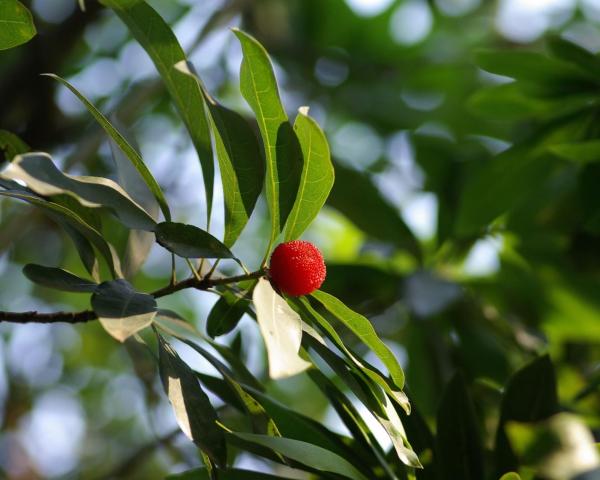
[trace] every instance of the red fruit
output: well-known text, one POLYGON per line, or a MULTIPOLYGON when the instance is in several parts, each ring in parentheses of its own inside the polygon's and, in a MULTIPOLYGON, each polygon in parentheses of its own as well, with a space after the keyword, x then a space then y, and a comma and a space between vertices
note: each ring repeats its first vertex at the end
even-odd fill
POLYGON ((278 245, 272 253, 270 265, 270 276, 276 287, 282 292, 291 296, 299 296, 309 294, 318 289, 326 278, 326 267, 321 253, 311 242, 296 240, 278 245))

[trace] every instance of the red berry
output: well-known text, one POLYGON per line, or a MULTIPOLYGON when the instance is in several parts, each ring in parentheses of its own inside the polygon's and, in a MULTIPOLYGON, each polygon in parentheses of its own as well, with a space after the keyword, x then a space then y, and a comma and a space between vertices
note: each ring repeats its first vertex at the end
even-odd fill
POLYGON ((284 293, 291 296, 299 296, 309 294, 318 289, 326 278, 326 267, 321 253, 311 242, 296 240, 278 245, 272 253, 270 265, 270 276, 277 288, 284 293))

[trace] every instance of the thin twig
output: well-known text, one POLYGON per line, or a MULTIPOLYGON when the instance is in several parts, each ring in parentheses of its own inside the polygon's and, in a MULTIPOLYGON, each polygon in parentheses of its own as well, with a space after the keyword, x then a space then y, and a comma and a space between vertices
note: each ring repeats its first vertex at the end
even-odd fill
MULTIPOLYGON (((74 324, 87 322, 97 319, 97 315, 91 310, 76 312, 64 312, 40 313, 36 311, 22 312, 4 312, 0 311, 0 322, 21 323, 55 323, 62 322, 74 324)), ((199 279, 192 277, 172 285, 168 285, 151 293, 154 298, 160 298, 177 292, 189 288, 206 291, 215 286, 226 285, 261 277, 265 274, 264 270, 259 270, 252 273, 230 277, 212 279, 208 278, 199 279)))

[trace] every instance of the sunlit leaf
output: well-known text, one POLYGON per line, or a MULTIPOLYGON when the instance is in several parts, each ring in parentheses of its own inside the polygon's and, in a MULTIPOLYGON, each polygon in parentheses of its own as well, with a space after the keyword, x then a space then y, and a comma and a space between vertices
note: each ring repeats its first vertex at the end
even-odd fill
POLYGON ((216 424, 218 417, 208 398, 202 389, 194 372, 188 365, 184 363, 176 352, 163 338, 159 336, 159 358, 160 374, 165 391, 173 408, 178 424, 187 437, 194 441, 218 466, 224 466, 226 462, 227 452, 223 430, 216 424))
POLYGON ((28 42, 37 33, 30 11, 20 2, 16 0, 0 0, 0 50, 9 49, 28 42))
POLYGON ((242 94, 256 115, 264 145, 266 158, 266 192, 272 223, 271 243, 284 226, 295 202, 302 170, 302 153, 296 136, 290 124, 280 99, 277 83, 269 57, 263 46, 255 39, 242 31, 233 29, 242 46, 243 56, 240 75, 240 86, 242 94))
POLYGON ((257 319, 267 350, 270 377, 274 379, 286 378, 297 374, 309 368, 311 364, 301 358, 298 354, 300 348, 302 336, 302 321, 298 314, 290 307, 283 298, 279 296, 271 286, 268 280, 261 278, 254 289, 253 296, 253 301, 256 311, 257 319))
POLYGON ((252 374, 237 354, 228 347, 217 342, 199 332, 194 326, 184 320, 174 312, 166 310, 159 310, 158 314, 154 322, 156 326, 166 333, 182 340, 199 340, 208 344, 212 347, 228 362, 236 377, 239 381, 259 391, 263 391, 263 386, 252 374))
POLYGON ((18 156, 0 174, 5 179, 23 181, 30 189, 43 196, 64 195, 70 195, 84 206, 93 208, 106 207, 128 227, 152 231, 155 227, 155 222, 146 211, 133 201, 125 191, 112 180, 100 177, 78 176, 73 176, 62 173, 53 162, 49 155, 42 153, 31 153, 18 156))
POLYGON ((28 279, 37 284, 50 288, 72 292, 92 292, 97 288, 98 284, 89 280, 84 279, 72 273, 62 269, 33 264, 26 264, 23 269, 23 273, 28 279))
POLYGON ((151 324, 157 312, 156 300, 150 295, 138 292, 125 280, 120 279, 101 283, 95 290, 91 300, 91 304, 94 311, 98 316, 100 322, 110 335, 122 342, 134 334, 151 324))
POLYGON ((264 183, 265 167, 264 160, 261 154, 256 136, 247 121, 239 114, 221 105, 206 93, 191 65, 186 62, 180 62, 175 67, 183 73, 191 76, 199 83, 204 95, 211 128, 215 139, 215 147, 220 169, 223 188, 225 207, 225 229, 223 243, 228 246, 233 245, 249 220, 264 183))
POLYGON ((143 178, 159 204, 166 220, 170 220, 170 211, 165 197, 159 185, 137 151, 126 140, 112 125, 104 115, 84 96, 71 84, 59 76, 52 74, 44 74, 58 81, 68 88, 84 105, 99 124, 120 148, 143 178))
POLYGON ((322 316, 317 311, 313 309, 308 300, 304 298, 299 300, 303 314, 311 318, 319 328, 347 358, 354 367, 363 373, 389 393, 393 400, 397 402, 407 413, 410 413, 410 404, 405 393, 396 386, 376 369, 365 361, 361 359, 347 347, 334 327, 322 316))
MULTIPOLYGON (((127 26, 131 33, 151 58, 159 73, 187 129, 198 154, 202 169, 207 205, 207 216, 211 215, 214 184, 214 166, 209 128, 205 112, 205 108, 201 92, 195 80, 191 78, 180 74, 175 68, 175 64, 186 60, 185 54, 172 30, 155 10, 143 0, 100 0, 103 4, 113 9, 118 16, 127 26)), ((170 220, 166 213, 165 219, 170 220)))
POLYGON ((114 277, 122 277, 119 259, 115 252, 101 234, 72 211, 55 203, 49 202, 34 194, 21 190, 0 190, 0 195, 23 200, 42 208, 54 218, 61 222, 64 222, 84 237, 99 250, 105 259, 114 277))
POLYGON ((322 291, 316 291, 311 295, 320 303, 349 329, 366 345, 376 354, 387 368, 394 383, 398 389, 402 389, 404 385, 404 373, 393 353, 381 340, 378 336, 370 321, 363 316, 353 311, 336 298, 322 291))
POLYGON ((294 128, 302 150, 303 158, 303 167, 297 196, 292 210, 288 218, 285 229, 285 241, 298 239, 304 231, 320 211, 330 192, 334 182, 334 172, 327 140, 323 132, 315 120, 308 115, 308 107, 301 107, 294 123, 294 128))

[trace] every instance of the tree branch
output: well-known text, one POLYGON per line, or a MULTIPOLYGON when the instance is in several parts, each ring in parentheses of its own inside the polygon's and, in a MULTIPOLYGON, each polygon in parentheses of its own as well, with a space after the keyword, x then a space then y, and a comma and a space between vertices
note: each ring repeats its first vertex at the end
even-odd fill
MULTIPOLYGON (((91 310, 76 312, 66 312, 40 313, 36 311, 22 312, 4 312, 0 311, 0 322, 6 322, 22 324, 27 323, 57 323, 61 322, 73 324, 88 322, 97 319, 97 315, 91 310)), ((231 284, 258 278, 266 274, 265 270, 263 269, 250 273, 237 276, 211 279, 209 276, 199 280, 195 276, 174 284, 166 286, 151 293, 154 298, 161 298, 185 289, 192 288, 205 291, 216 286, 231 284)))

